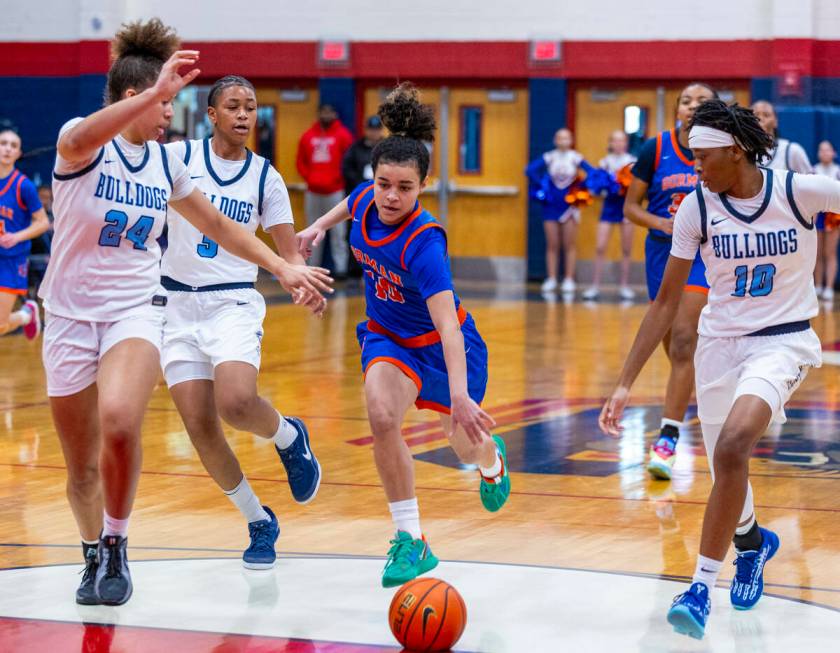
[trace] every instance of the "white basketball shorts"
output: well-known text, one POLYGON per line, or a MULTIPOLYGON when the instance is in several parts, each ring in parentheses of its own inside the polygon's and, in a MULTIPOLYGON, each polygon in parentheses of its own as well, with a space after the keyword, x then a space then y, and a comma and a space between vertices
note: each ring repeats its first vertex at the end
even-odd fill
POLYGON ((699 421, 711 424, 722 424, 726 419, 737 397, 748 394, 758 396, 770 406, 773 414, 772 422, 782 423, 786 420, 784 406, 801 383, 810 368, 822 366, 821 343, 812 329, 789 334, 765 336, 747 336, 724 338, 700 336, 695 355, 695 373, 699 421))
POLYGON ((239 289, 202 292, 170 291, 166 312, 161 361, 165 379, 169 387, 188 380, 214 380, 214 368, 221 363, 234 361, 245 362, 259 369, 261 357, 262 326, 266 311, 264 298, 255 289, 239 289))

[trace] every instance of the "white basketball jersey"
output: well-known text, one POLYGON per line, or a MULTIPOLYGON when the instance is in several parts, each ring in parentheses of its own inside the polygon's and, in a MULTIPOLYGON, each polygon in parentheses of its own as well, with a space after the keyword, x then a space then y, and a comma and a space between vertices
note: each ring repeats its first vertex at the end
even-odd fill
POLYGON ((686 197, 676 214, 671 253, 678 258, 693 259, 699 245, 710 288, 708 302, 701 315, 698 333, 712 337, 733 337, 751 334, 767 328, 810 319, 819 313, 813 282, 817 238, 812 217, 820 210, 840 209, 840 183, 817 176, 767 169, 761 195, 749 200, 740 200, 698 189, 686 197))
MULTIPOLYGON (((247 150, 245 161, 229 161, 219 158, 212 150, 211 138, 170 144, 165 147, 174 156, 182 157, 192 180, 214 206, 244 229, 254 233, 260 224, 266 230, 278 224, 293 222, 288 193, 281 177, 267 160, 247 150)), ((188 286, 199 287, 231 283, 248 283, 257 280, 258 266, 233 255, 208 238, 173 209, 169 210, 168 247, 163 257, 161 270, 163 275, 188 286)))
POLYGON ((807 155, 801 145, 779 137, 775 150, 771 150, 770 157, 760 164, 766 167, 779 170, 790 170, 794 172, 805 173, 811 173, 811 165, 807 155))
MULTIPOLYGON (((173 194, 173 177, 163 147, 153 141, 137 147, 118 136, 100 149, 91 162, 80 169, 58 157, 53 175, 54 212, 55 218, 51 257, 39 295, 50 313, 77 320, 111 322, 124 318, 150 302, 160 291, 160 248, 157 241, 163 231, 169 198, 186 196, 192 190, 182 165, 176 161, 178 180, 173 194)), ((82 120, 78 119, 65 124, 61 134, 82 120)))

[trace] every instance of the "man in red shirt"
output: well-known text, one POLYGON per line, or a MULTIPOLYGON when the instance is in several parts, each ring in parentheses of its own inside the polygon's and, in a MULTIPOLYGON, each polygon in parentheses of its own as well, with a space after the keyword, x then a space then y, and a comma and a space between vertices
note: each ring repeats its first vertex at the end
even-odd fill
MULTIPOLYGON (((340 121, 336 111, 331 105, 324 104, 319 107, 317 121, 300 138, 297 155, 297 168, 307 185, 305 197, 305 212, 308 226, 339 203, 344 197, 344 181, 341 170, 343 155, 353 142, 353 136, 340 121)), ((346 233, 346 221, 330 230, 329 234, 331 255, 333 260, 333 276, 340 278, 346 277, 348 266, 348 247, 346 233)), ((320 267, 323 255, 323 242, 313 250, 309 263, 320 267)))

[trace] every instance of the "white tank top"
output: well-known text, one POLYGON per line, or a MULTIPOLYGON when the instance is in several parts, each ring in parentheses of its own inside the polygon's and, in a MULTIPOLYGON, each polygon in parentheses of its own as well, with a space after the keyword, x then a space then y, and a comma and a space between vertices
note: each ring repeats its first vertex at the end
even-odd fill
POLYGON ((543 158, 546 165, 547 171, 553 183, 557 188, 562 189, 568 188, 577 178, 578 168, 583 158, 581 154, 574 150, 559 151, 555 149, 548 152, 544 153, 543 158))
POLYGON ((780 170, 788 170, 805 174, 810 173, 812 169, 810 162, 806 153, 801 145, 779 137, 775 149, 770 152, 770 156, 761 163, 764 167, 780 170))
MULTIPOLYGON (((245 160, 229 161, 218 157, 212 150, 211 138, 170 144, 165 147, 173 156, 183 159, 192 180, 216 208, 243 228, 254 233, 259 225, 265 230, 282 223, 294 224, 287 190, 281 176, 266 159, 247 151, 245 160)), ((173 209, 169 211, 168 247, 162 259, 162 274, 182 284, 195 287, 232 283, 252 283, 257 279, 258 266, 233 255, 205 236, 173 209)))
POLYGON ((812 217, 821 210, 840 211, 840 183, 823 177, 762 168, 765 180, 761 193, 754 198, 741 200, 710 192, 704 188, 696 190, 685 198, 675 217, 671 254, 681 259, 693 259, 699 246, 710 288, 708 302, 701 315, 698 333, 711 337, 732 337, 746 335, 772 327, 810 319, 819 313, 813 281, 817 239, 812 217))
MULTIPOLYGON (((163 147, 152 141, 138 147, 118 136, 99 150, 92 161, 81 167, 57 158, 52 185, 54 197, 53 209, 55 218, 51 257, 39 294, 47 311, 58 316, 85 321, 114 322, 137 312, 152 301, 153 296, 160 293, 160 248, 157 241, 163 230, 169 200, 185 197, 193 190, 182 162, 166 157, 163 147)), ((75 119, 63 127, 58 138, 81 120, 75 119)))

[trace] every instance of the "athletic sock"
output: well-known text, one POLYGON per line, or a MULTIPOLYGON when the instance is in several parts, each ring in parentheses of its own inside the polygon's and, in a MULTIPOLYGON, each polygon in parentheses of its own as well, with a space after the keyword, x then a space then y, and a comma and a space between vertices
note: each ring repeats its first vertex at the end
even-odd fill
POLYGON ((99 541, 88 541, 82 540, 81 542, 83 554, 83 557, 86 561, 90 555, 95 555, 98 547, 99 541))
POLYGON ((420 539, 422 536, 422 531, 420 525, 420 520, 418 503, 416 497, 411 499, 389 503, 389 509, 397 531, 402 531, 410 534, 413 539, 420 539))
POLYGON ((710 590, 714 587, 723 564, 723 561, 714 560, 701 555, 699 555, 697 561, 696 567, 692 581, 692 583, 703 583, 710 590))
POLYGON ((22 309, 13 313, 12 316, 13 317, 17 316, 20 321, 20 326, 25 326, 29 324, 34 318, 33 313, 28 309, 22 309))
POLYGON ((240 511, 248 523, 251 523, 259 521, 270 520, 270 516, 263 508, 258 498, 253 491, 248 481, 243 475, 242 479, 236 487, 229 491, 225 491, 225 493, 231 501, 240 511))
POLYGON ((479 471, 484 478, 493 479, 499 476, 503 472, 502 464, 502 460, 497 448, 496 450, 495 461, 491 467, 487 468, 479 466, 479 471))
POLYGON ((298 430, 282 416, 278 410, 279 423, 277 431, 273 437, 273 441, 278 449, 283 450, 289 447, 294 442, 298 435, 298 430))
POLYGON ((755 551, 760 550, 763 540, 758 524, 753 516, 751 523, 738 528, 733 539, 733 543, 738 551, 755 551))
POLYGON ((119 519, 111 517, 107 512, 104 512, 104 524, 102 537, 113 536, 126 537, 130 517, 126 517, 125 519, 119 519))
POLYGON ((682 425, 682 423, 678 421, 666 418, 662 418, 660 428, 661 435, 671 438, 675 443, 678 441, 680 434, 679 429, 682 425))

